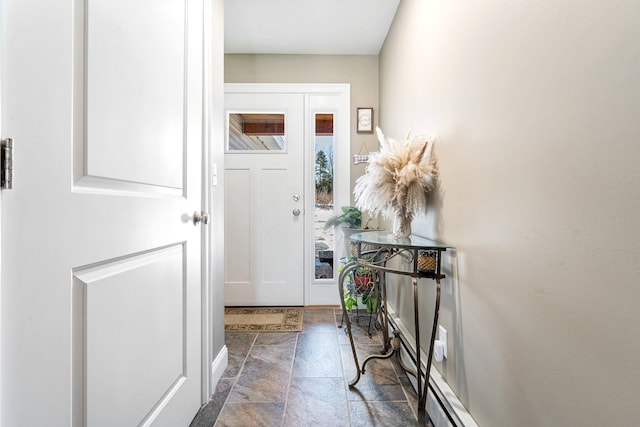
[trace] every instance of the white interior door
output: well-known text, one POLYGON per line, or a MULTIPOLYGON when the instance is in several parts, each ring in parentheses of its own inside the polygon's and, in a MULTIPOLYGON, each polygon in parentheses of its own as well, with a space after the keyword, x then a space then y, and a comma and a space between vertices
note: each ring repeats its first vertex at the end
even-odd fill
POLYGON ((201 210, 202 90, 203 0, 2 0, 3 48, 2 114, 3 132, 15 140, 14 188, 2 194, 2 426, 188 426, 200 404, 201 362, 201 227, 192 225, 192 213, 201 210))
POLYGON ((225 107, 227 114, 227 151, 225 155, 225 305, 237 306, 304 305, 303 251, 304 221, 303 146, 304 94, 232 93, 227 91, 225 95, 225 107))

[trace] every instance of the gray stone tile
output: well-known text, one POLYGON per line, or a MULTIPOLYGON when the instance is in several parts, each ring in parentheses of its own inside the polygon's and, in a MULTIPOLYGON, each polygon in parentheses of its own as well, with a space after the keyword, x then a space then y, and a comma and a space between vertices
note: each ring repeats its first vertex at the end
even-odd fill
POLYGON ((254 346, 247 357, 243 369, 230 393, 228 402, 284 402, 291 374, 294 352, 294 345, 285 346, 254 346))
POLYGON ((304 318, 303 323, 302 334, 313 333, 335 333, 337 328, 336 326, 335 319, 334 309, 330 308, 318 308, 310 309, 306 308, 304 314, 304 318))
POLYGON ((339 346, 338 346, 336 334, 318 333, 311 333, 309 334, 300 334, 298 338, 298 343, 296 349, 296 355, 294 363, 293 374, 294 377, 342 377, 342 370, 339 346))
POLYGON ((190 427, 209 427, 213 426, 220 413, 222 408, 233 385, 234 381, 233 379, 221 379, 218 383, 215 391, 208 402, 202 407, 190 425, 190 427))
MULTIPOLYGON (((357 384, 348 388, 347 394, 348 400, 352 401, 356 400, 377 401, 406 401, 406 397, 399 379, 390 359, 373 359, 367 363, 365 371, 361 376, 357 384)), ((345 377, 349 383, 356 375, 356 370, 350 346, 341 346, 341 351, 343 360, 345 377)), ((364 357, 359 359, 360 366, 364 362, 364 357)))
POLYGON ((388 356, 389 354, 389 350, 385 351, 384 347, 380 344, 372 344, 368 345, 366 344, 356 343, 356 349, 360 358, 365 358, 370 355, 387 356, 390 363, 392 356, 388 356))
POLYGON ((377 384, 360 380, 355 386, 348 388, 348 401, 366 401, 370 402, 383 401, 402 401, 406 402, 406 398, 402 386, 391 384, 377 384))
MULTIPOLYGON (((352 377, 356 372, 352 349, 348 343, 347 345, 340 345, 340 349, 343 363, 344 372, 347 377, 352 377)), ((382 345, 366 345, 356 342, 355 345, 359 365, 361 366, 365 359, 371 355, 383 355, 382 351, 383 349, 382 345)), ((370 362, 366 365, 368 369, 369 364, 374 362, 370 362)))
MULTIPOLYGON (((404 373, 393 358, 368 362, 366 371, 353 389, 346 385, 356 374, 348 338, 343 329, 337 329, 342 313, 340 309, 306 309, 303 333, 226 333, 229 356, 229 366, 207 405, 203 406, 190 427, 227 426, 394 426, 416 426, 417 397, 404 373)), ((360 325, 354 324, 353 330, 357 353, 361 364, 369 354, 382 354, 382 333, 376 330, 371 339, 367 333, 368 319, 364 316, 360 325)), ((432 427, 427 418, 419 425, 432 427)))
POLYGON ((393 366, 397 374, 406 396, 415 414, 417 414, 418 398, 417 394, 412 385, 408 374, 404 372, 398 363, 394 360, 393 366))
POLYGON ((278 427, 282 425, 285 405, 284 402, 272 403, 233 403, 227 402, 222 411, 214 427, 278 427))
POLYGON ((348 406, 346 398, 344 380, 343 378, 292 378, 287 403, 284 425, 286 427, 314 426, 341 427, 350 427, 348 406))
POLYGON ((401 384, 390 359, 370 359, 365 366, 365 370, 363 373, 370 381, 382 384, 401 384))
POLYGON ((407 402, 350 402, 350 409, 351 425, 354 427, 370 427, 372 426, 381 427, 416 426, 418 423, 411 410, 407 402))
POLYGON ((228 352, 228 364, 227 368, 223 374, 222 378, 235 378, 239 373, 245 360, 247 355, 257 336, 255 333, 225 333, 225 342, 228 352))
MULTIPOLYGON (((400 381, 408 401, 413 412, 415 417, 418 415, 418 397, 411 383, 409 376, 404 372, 400 366, 394 363, 394 368, 398 374, 400 381)), ((432 423, 427 414, 424 418, 422 425, 426 427, 433 427, 432 423)), ((430 390, 429 394, 433 392, 430 390)))
MULTIPOLYGON (((377 329, 375 319, 371 316, 371 322, 368 314, 360 314, 359 321, 354 309, 354 312, 349 313, 352 334, 356 343, 361 343, 366 345, 375 344, 382 345, 383 341, 383 336, 381 331, 377 329)), ((346 323, 343 319, 341 310, 336 311, 336 320, 340 333, 338 335, 340 344, 349 344, 349 339, 346 333, 346 323)))
POLYGON ((295 345, 298 333, 294 332, 267 332, 265 333, 259 333, 255 342, 254 345, 295 345))

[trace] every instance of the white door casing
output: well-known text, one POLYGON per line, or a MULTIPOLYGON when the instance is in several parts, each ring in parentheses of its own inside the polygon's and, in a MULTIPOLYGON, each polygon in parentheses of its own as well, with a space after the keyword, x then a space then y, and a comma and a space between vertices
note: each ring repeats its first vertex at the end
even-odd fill
POLYGON ((228 151, 225 155, 225 305, 237 306, 304 305, 303 267, 304 199, 303 188, 303 94, 271 94, 235 93, 225 90, 225 107, 227 118, 234 113, 285 113, 285 150, 269 151, 228 151))
MULTIPOLYGON (((239 111, 252 105, 253 100, 259 99, 266 111, 277 111, 271 98, 292 95, 302 96, 304 116, 300 118, 300 123, 304 123, 303 157, 296 161, 300 165, 304 165, 300 182, 304 184, 301 196, 304 226, 303 249, 291 255, 288 260, 291 270, 299 277, 294 281, 304 287, 304 300, 293 305, 312 305, 339 304, 338 294, 336 290, 336 279, 318 280, 314 279, 314 226, 313 222, 315 154, 313 147, 315 135, 315 113, 334 112, 334 139, 335 147, 334 170, 335 174, 334 189, 334 203, 338 212, 341 206, 350 204, 350 84, 225 84, 225 101, 227 111, 239 111), (235 110, 230 108, 233 95, 245 94, 249 98, 240 98, 235 110), (304 272, 298 267, 304 264, 304 272), (305 258, 298 258, 301 253, 305 258)), ((260 214, 254 207, 252 215, 246 207, 251 205, 251 195, 241 187, 243 179, 247 188, 250 182, 246 167, 232 168, 229 162, 246 155, 226 153, 225 158, 225 178, 229 179, 228 168, 238 182, 234 184, 227 179, 225 197, 226 202, 225 247, 225 305, 268 305, 257 299, 249 284, 253 273, 251 262, 256 260, 255 250, 245 243, 249 238, 250 227, 254 227, 260 214)), ((284 192, 282 206, 288 207, 288 212, 299 205, 291 200, 291 194, 284 192)), ((276 155, 255 154, 257 164, 268 169, 267 160, 276 155)), ((286 305, 285 299, 271 300, 273 305, 286 305)), ((291 119, 298 119, 298 115, 290 117, 287 123, 292 124, 291 119)), ((281 251, 269 251, 269 257, 281 251)), ((296 222, 293 229, 298 233, 296 222)), ((266 205, 274 207, 276 203, 266 205)), ((293 181, 286 184, 293 185, 293 181)))
POLYGON ((4 0, 2 7, 4 38, 2 46, 3 72, 2 120, 4 135, 14 137, 16 164, 14 190, 3 192, 2 221, 2 425, 93 426, 134 425, 187 426, 199 408, 201 393, 201 226, 194 226, 190 216, 201 208, 203 0, 60 0, 45 2, 34 0, 4 0))

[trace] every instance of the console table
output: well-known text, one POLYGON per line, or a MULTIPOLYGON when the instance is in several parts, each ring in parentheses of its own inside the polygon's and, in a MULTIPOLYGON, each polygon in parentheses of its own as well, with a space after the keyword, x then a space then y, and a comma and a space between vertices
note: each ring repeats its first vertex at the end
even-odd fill
POLYGON ((403 369, 416 378, 418 394, 419 412, 424 413, 436 332, 438 324, 441 286, 439 281, 446 276, 441 272, 442 253, 453 247, 412 235, 406 238, 393 238, 389 231, 360 232, 351 236, 351 260, 343 269, 338 280, 340 299, 357 373, 355 378, 349 383, 350 388, 355 386, 365 372, 366 364, 373 359, 386 359, 399 352, 402 344, 416 365, 416 371, 411 370, 404 365, 400 357, 398 359, 403 369), (368 355, 360 366, 351 330, 351 324, 343 298, 346 278, 359 266, 368 267, 377 273, 379 294, 377 312, 382 328, 384 347, 381 354, 368 355), (407 338, 401 334, 396 324, 388 315, 386 274, 395 274, 411 277, 414 303, 415 351, 407 344, 407 338), (425 369, 421 368, 420 341, 420 327, 418 281, 423 278, 435 280, 435 304, 429 349, 425 369), (397 257, 405 268, 389 267, 388 262, 397 257), (389 337, 389 325, 393 330, 393 338, 389 337))

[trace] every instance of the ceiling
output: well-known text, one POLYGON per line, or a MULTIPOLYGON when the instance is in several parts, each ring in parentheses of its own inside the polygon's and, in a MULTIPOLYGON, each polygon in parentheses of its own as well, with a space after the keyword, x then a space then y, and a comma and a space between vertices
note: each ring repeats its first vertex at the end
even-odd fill
POLYGON ((286 54, 329 54, 378 55, 393 19, 400 0, 227 0, 224 5, 225 23, 225 53, 286 54))

